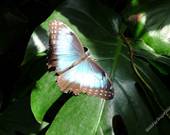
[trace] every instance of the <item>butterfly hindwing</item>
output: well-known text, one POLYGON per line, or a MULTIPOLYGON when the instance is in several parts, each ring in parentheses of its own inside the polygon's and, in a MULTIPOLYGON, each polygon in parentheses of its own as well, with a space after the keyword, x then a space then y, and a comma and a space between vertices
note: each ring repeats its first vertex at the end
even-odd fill
POLYGON ((89 95, 97 96, 105 99, 109 99, 113 98, 112 84, 107 75, 101 67, 92 60, 89 58, 86 59, 71 69, 62 74, 63 75, 58 76, 57 81, 59 86, 63 92, 65 92, 72 91, 74 94, 85 93, 89 95))

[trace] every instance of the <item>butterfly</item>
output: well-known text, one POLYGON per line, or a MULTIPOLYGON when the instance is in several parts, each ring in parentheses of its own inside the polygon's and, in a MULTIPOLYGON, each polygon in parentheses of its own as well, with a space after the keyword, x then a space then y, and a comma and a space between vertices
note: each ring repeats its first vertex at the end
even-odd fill
POLYGON ((78 38, 70 28, 62 22, 57 20, 55 20, 49 23, 49 44, 48 65, 48 69, 49 69, 56 72, 57 76, 57 83, 60 88, 61 91, 65 93, 69 92, 73 92, 75 95, 79 95, 79 93, 84 93, 88 95, 95 96, 106 99, 112 99, 113 97, 113 92, 112 83, 107 74, 102 67, 97 64, 90 56, 89 51, 85 52, 83 47, 79 39, 78 38))

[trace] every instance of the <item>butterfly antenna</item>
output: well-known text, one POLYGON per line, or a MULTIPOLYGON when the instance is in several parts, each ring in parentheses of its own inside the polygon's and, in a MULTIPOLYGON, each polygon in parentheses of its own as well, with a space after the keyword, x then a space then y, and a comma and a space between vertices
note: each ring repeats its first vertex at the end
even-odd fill
POLYGON ((113 60, 113 58, 109 57, 111 58, 107 58, 101 57, 99 58, 91 58, 92 60, 97 61, 98 61, 111 60, 113 60))

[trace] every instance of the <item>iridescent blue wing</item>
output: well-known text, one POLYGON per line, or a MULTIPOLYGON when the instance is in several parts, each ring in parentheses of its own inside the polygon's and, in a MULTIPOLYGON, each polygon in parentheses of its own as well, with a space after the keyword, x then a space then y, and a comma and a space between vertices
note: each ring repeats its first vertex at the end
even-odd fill
POLYGON ((66 93, 70 91, 71 91, 76 95, 78 95, 80 93, 85 93, 89 95, 97 96, 106 99, 112 99, 113 97, 112 84, 107 75, 101 67, 90 58, 87 58, 69 70, 58 76, 57 81, 58 84, 61 90, 62 91, 66 93))
POLYGON ((82 46, 79 40, 71 30, 70 28, 66 26, 63 22, 55 20, 49 24, 50 37, 49 44, 50 48, 49 46, 48 64, 48 68, 55 68, 55 71, 58 73, 62 72, 66 69, 76 61, 80 59, 81 55, 84 55, 84 51, 82 46))

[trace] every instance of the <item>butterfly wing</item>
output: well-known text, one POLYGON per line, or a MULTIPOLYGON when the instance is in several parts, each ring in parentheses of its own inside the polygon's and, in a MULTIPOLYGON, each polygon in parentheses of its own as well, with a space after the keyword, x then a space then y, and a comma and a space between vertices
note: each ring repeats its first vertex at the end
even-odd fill
POLYGON ((91 59, 89 58, 87 58, 77 65, 66 72, 57 77, 57 82, 61 90, 61 91, 66 92, 71 91, 76 95, 78 95, 80 93, 85 93, 89 95, 92 95, 100 97, 105 99, 109 99, 113 98, 112 84, 107 75, 102 68, 91 59))
POLYGON ((79 40, 71 30, 70 28, 60 21, 55 20, 49 24, 50 38, 49 44, 50 44, 48 59, 48 68, 55 68, 56 72, 58 73, 63 71, 76 61, 79 60, 82 55, 84 55, 84 51, 82 46, 79 40))

